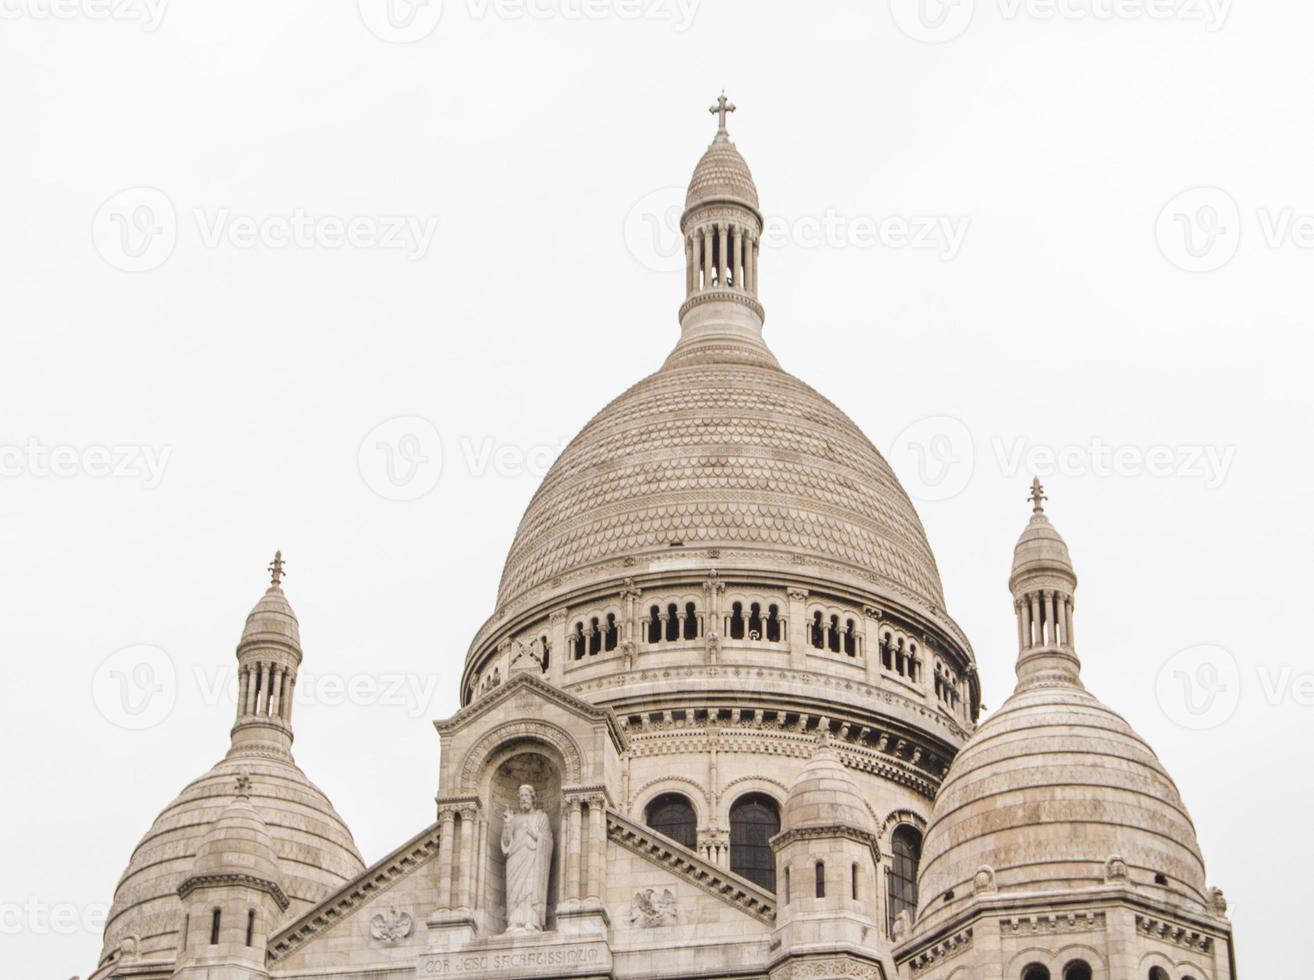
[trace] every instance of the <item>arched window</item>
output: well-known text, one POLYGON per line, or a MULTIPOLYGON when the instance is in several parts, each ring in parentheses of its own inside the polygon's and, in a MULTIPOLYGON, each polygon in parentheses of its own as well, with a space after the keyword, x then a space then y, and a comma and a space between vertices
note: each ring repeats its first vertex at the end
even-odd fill
POLYGON ((254 909, 249 909, 248 914, 245 941, 246 947, 251 947, 253 944, 255 921, 256 914, 254 909))
POLYGON ((837 653, 841 652, 841 631, 838 615, 832 615, 829 620, 828 635, 828 647, 831 652, 837 653))
POLYGON ((1092 970, 1089 964, 1083 960, 1074 960, 1065 965, 1063 972, 1063 980, 1092 980, 1092 970))
POLYGON ((818 861, 815 866, 815 893, 817 898, 824 898, 826 893, 825 884, 825 867, 824 862, 818 861))
POLYGON ((771 892, 776 891, 774 857, 769 841, 780 832, 779 810, 774 800, 767 795, 753 793, 739 798, 730 810, 730 854, 731 870, 771 892))
POLYGON ((755 602, 750 605, 750 613, 748 619, 748 638, 751 640, 759 640, 763 639, 763 622, 761 612, 761 605, 755 602))
POLYGON ((680 631, 679 610, 677 604, 669 603, 667 609, 667 617, 665 635, 666 641, 671 642, 678 640, 680 636, 680 631))
POLYGON ((615 614, 608 613, 606 617, 606 624, 604 642, 604 650, 611 651, 615 650, 618 644, 619 632, 616 622, 615 614))
POLYGON ((859 892, 860 876, 859 866, 856 862, 851 865, 851 896, 854 901, 859 900, 860 896, 859 892))
POLYGON ((541 670, 544 674, 548 672, 550 663, 550 654, 551 650, 549 640, 547 636, 543 635, 539 640, 541 656, 541 670))
POLYGON ((810 639, 812 646, 818 649, 824 649, 825 643, 825 629, 823 623, 823 614, 819 611, 814 613, 813 621, 810 626, 809 630, 810 634, 810 639))
POLYGON ((790 870, 788 866, 784 870, 784 904, 788 905, 790 901, 790 870))
POLYGON ((602 644, 602 632, 598 618, 594 617, 590 621, 588 632, 588 651, 589 655, 595 655, 600 652, 602 644))
POLYGON ((846 620, 844 632, 843 645, 845 654, 851 657, 856 655, 856 628, 855 621, 851 618, 846 620))
POLYGON ((1051 980, 1051 976, 1050 972, 1044 965, 1038 964, 1031 964, 1025 968, 1022 974, 1022 980, 1051 980))
POLYGON ((687 602, 685 608, 685 615, 683 637, 686 640, 692 640, 697 638, 699 634, 699 623, 695 604, 692 602, 687 602))
POLYGON ((1170 980, 1168 973, 1162 968, 1157 966, 1151 968, 1149 972, 1149 980, 1170 980))
POLYGON ((677 793, 667 793, 659 796, 649 803, 645 812, 645 823, 652 829, 692 850, 697 846, 696 816, 693 806, 685 796, 677 793))
POLYGON ((773 604, 769 606, 768 615, 766 622, 766 639, 770 642, 779 642, 781 639, 781 622, 779 616, 779 609, 777 605, 773 604))
POLYGON ((584 624, 581 622, 577 622, 575 629, 573 640, 573 655, 576 660, 582 659, 586 652, 586 640, 584 624))
POLYGON ((647 641, 650 643, 659 643, 662 639, 662 624, 660 616, 660 609, 657 605, 650 606, 647 635, 647 641))
POLYGON ((893 833, 891 840, 891 860, 888 872, 887 930, 892 938, 895 919, 902 910, 915 917, 917 908, 917 878, 922 846, 922 836, 915 828, 907 825, 900 825, 893 833))
POLYGON ((212 911, 210 946, 219 944, 221 917, 221 910, 215 907, 212 911))
POLYGON ((745 635, 745 621, 743 611, 743 604, 735 601, 732 605, 732 613, 730 618, 729 631, 729 635, 731 639, 743 639, 745 635))

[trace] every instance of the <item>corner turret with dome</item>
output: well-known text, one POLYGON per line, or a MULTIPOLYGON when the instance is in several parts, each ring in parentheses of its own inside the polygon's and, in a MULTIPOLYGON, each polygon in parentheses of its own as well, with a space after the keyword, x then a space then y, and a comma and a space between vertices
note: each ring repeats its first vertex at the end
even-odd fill
MULTIPOLYGON (((286 566, 279 551, 269 566, 270 584, 248 615, 236 652, 238 679, 236 716, 225 757, 191 783, 162 811, 137 846, 117 886, 105 928, 101 959, 92 979, 133 975, 132 969, 149 970, 178 956, 188 919, 179 891, 186 881, 209 874, 206 855, 227 854, 225 828, 234 828, 240 838, 265 835, 278 860, 278 902, 260 918, 260 928, 270 933, 279 921, 298 916, 365 869, 351 834, 325 794, 307 778, 292 757, 294 688, 302 658, 298 621, 281 586, 286 566), (240 777, 246 780, 244 792, 233 802, 231 789, 240 777), (264 831, 254 833, 257 821, 264 831)), ((269 881, 268 869, 258 870, 254 875, 269 881)), ((248 854, 267 853, 254 844, 248 854)))
POLYGON ((951 765, 934 804, 921 858, 917 918, 901 921, 898 960, 926 980, 941 980, 966 967, 973 976, 1036 980, 1041 977, 1153 977, 1156 964, 1170 976, 1229 978, 1230 931, 1220 893, 1206 886, 1205 868, 1193 825, 1177 788, 1150 747, 1122 718, 1083 687, 1073 634, 1075 574, 1067 545, 1044 511, 1044 490, 1037 479, 1031 487, 1032 516, 1017 543, 1009 583, 1018 625, 1017 685, 1011 697, 981 725, 951 765), (1173 935, 1177 947, 1165 958, 1161 935, 1173 935))
POLYGON ((672 350, 656 370, 605 405, 560 455, 529 502, 506 558, 493 612, 466 650, 456 714, 438 721, 437 794, 427 765, 416 791, 435 803, 434 821, 365 869, 340 818, 292 761, 292 707, 302 655, 298 624, 284 593, 281 553, 238 645, 238 703, 228 755, 169 805, 137 848, 116 894, 96 980, 378 980, 415 976, 491 980, 966 980, 1235 980, 1220 894, 1207 889, 1193 828, 1175 788, 1146 744, 1082 687, 1072 625, 1076 578, 1067 548, 1045 513, 1039 483, 1010 578, 1019 625, 1018 689, 980 728, 981 692, 971 645, 947 610, 939 570, 918 514, 887 461, 843 410, 782 368, 765 338, 759 189, 728 128, 736 107, 723 92, 710 109, 717 127, 690 180, 680 225, 686 261, 672 350))

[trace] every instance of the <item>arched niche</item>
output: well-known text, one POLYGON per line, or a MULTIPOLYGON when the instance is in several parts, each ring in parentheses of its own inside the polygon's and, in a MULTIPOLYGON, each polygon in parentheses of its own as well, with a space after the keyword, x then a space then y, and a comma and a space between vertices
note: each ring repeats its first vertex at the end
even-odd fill
POLYGON ((483 864, 484 884, 481 902, 488 930, 498 935, 505 930, 505 859, 501 849, 501 838, 506 810, 517 810, 519 786, 527 784, 534 788, 537 806, 547 814, 552 829, 553 841, 547 900, 547 931, 556 929, 555 913, 561 891, 563 851, 563 758, 553 745, 531 738, 522 738, 502 746, 488 758, 481 781, 480 797, 486 806, 486 844, 483 864))

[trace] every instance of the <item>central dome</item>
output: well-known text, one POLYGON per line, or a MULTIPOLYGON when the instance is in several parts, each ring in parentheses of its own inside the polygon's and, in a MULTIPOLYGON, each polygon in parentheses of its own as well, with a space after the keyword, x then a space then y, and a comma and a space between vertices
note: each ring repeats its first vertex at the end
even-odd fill
POLYGON ((939 574, 921 522, 887 462, 847 415, 807 385, 765 361, 680 361, 641 381, 604 408, 568 446, 550 470, 525 513, 506 562, 499 592, 499 607, 517 607, 632 558, 668 556, 677 549, 731 549, 807 561, 870 580, 897 596, 937 611, 944 605, 939 574))

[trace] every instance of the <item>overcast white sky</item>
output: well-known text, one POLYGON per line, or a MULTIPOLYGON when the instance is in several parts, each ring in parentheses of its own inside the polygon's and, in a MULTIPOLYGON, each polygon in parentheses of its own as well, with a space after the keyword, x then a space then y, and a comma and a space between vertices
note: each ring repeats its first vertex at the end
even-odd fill
POLYGON ((134 845, 160 809, 227 748, 234 645, 275 546, 284 549, 305 649, 295 755, 333 800, 372 862, 432 820, 438 741, 430 722, 453 711, 466 644, 491 610, 504 555, 547 460, 605 402, 658 365, 674 342, 683 276, 670 268, 669 211, 715 128, 705 109, 724 85, 739 108, 731 132, 752 167, 774 232, 760 269, 768 338, 784 366, 838 402, 891 458, 928 527, 952 612, 974 642, 991 707, 1011 691, 1015 631, 1006 579, 1032 469, 1040 468, 1081 577, 1076 632, 1088 684, 1151 741, 1184 791, 1215 883, 1230 897, 1245 976, 1296 977, 1308 906, 1311 698, 1309 360, 1314 70, 1311 5, 1273 0, 980 0, 796 4, 726 1, 432 0, 423 8, 356 3, 0 0, 0 461, 4 778, 0 972, 13 978, 87 975, 100 948, 100 917, 134 845), (142 660, 166 690, 150 702, 122 701, 112 673, 142 660), (391 476, 377 443, 395 446, 391 476))

